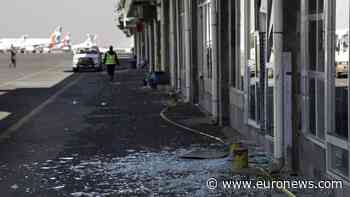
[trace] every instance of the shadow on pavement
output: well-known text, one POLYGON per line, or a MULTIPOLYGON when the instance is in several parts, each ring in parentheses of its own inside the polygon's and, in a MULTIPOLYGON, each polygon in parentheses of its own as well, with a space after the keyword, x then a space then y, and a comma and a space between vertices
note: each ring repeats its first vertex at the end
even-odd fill
POLYGON ((48 88, 26 88, 4 89, 0 89, 0 105, 0 112, 4 112, 10 114, 7 116, 3 119, 0 118, 0 134, 5 131, 19 120, 24 117, 37 107, 48 99, 54 94, 70 82, 76 79, 79 75, 73 74, 57 84, 52 87, 48 88))

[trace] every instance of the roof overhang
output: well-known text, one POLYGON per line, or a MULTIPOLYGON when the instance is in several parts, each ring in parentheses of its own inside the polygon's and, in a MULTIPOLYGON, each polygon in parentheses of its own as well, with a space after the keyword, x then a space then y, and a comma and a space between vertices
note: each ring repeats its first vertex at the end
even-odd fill
POLYGON ((157 6, 157 0, 121 0, 119 1, 118 10, 118 14, 117 19, 119 23, 118 26, 121 29, 125 32, 127 30, 128 34, 132 33, 132 30, 136 28, 137 23, 141 20, 144 20, 144 18, 152 17, 152 15, 149 15, 149 9, 153 7, 153 6, 157 6))

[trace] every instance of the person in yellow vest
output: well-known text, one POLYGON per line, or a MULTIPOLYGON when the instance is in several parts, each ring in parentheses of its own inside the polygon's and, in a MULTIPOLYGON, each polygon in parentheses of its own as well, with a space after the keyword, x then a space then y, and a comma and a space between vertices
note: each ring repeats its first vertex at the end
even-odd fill
POLYGON ((114 79, 114 74, 116 65, 120 65, 119 60, 116 53, 113 49, 113 46, 110 46, 109 51, 106 52, 103 61, 103 65, 104 63, 107 67, 107 71, 110 78, 111 83, 114 79))

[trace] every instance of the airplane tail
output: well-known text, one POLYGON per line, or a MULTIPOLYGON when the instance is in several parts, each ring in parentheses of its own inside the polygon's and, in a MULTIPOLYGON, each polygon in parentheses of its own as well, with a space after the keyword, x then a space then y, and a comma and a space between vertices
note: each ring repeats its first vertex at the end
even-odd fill
POLYGON ((51 42, 50 44, 50 48, 56 48, 61 45, 62 41, 62 28, 63 27, 59 26, 54 30, 55 31, 51 33, 50 38, 51 42))
POLYGON ((71 46, 70 42, 71 38, 70 33, 66 33, 63 39, 63 43, 61 44, 63 44, 63 48, 70 48, 71 46))

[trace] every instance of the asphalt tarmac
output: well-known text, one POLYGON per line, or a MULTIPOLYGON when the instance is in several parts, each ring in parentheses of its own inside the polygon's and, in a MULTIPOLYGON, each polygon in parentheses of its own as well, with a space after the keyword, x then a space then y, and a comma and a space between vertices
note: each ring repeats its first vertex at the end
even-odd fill
MULTIPOLYGON (((241 196, 278 197, 286 195, 278 191, 238 189, 227 189, 220 184, 220 180, 246 180, 246 177, 231 172, 232 158, 197 160, 199 159, 185 159, 180 156, 190 151, 203 150, 212 150, 222 145, 209 139, 170 125, 160 118, 160 112, 164 109, 167 97, 164 92, 141 86, 145 72, 129 69, 128 60, 122 60, 122 66, 117 70, 115 83, 109 82, 106 72, 96 72, 90 71, 73 73, 71 68, 72 56, 68 54, 19 54, 17 68, 8 68, 8 56, 0 55, 0 197, 61 197, 140 196, 241 196), (217 188, 212 188, 214 178, 218 179, 217 188)), ((315 196, 324 197, 332 196, 330 192, 321 191, 316 194, 298 192, 296 196, 315 196)), ((260 155, 258 148, 254 153, 252 147, 249 153, 260 155)), ((264 158, 255 158, 260 162, 265 162, 264 158)))
MULTIPOLYGON (((209 146, 213 142, 169 125, 160 118, 159 113, 164 107, 165 97, 163 93, 142 87, 142 81, 144 74, 139 71, 122 69, 117 71, 115 83, 110 83, 105 72, 92 72, 72 73, 71 68, 71 54, 36 54, 34 55, 19 55, 17 68, 8 68, 8 56, 0 56, 0 197, 46 196, 51 197, 60 196, 179 196, 199 192, 199 197, 203 191, 207 191, 205 180, 221 166, 226 165, 227 161, 216 161, 209 165, 200 161, 194 162, 180 160, 177 156, 193 146, 209 146)), ((123 61, 126 68, 127 61, 123 61)))

